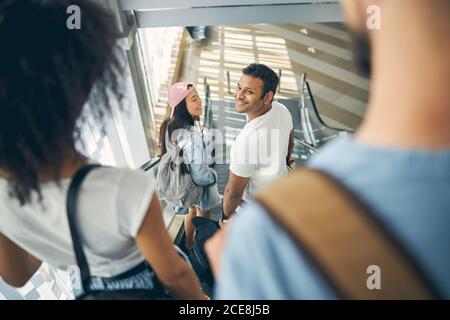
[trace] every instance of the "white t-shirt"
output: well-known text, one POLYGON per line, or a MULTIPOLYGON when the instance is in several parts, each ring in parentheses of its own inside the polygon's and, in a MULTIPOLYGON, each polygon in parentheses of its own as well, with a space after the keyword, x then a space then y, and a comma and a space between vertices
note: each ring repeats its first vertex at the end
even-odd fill
POLYGON ((263 187, 269 184, 278 178, 287 175, 286 157, 287 157, 290 133, 293 128, 293 123, 291 114, 285 106, 277 102, 273 102, 271 110, 259 117, 248 122, 236 138, 231 147, 230 154, 230 170, 237 176, 250 178, 242 198, 246 201, 250 201, 252 197, 263 187))
MULTIPOLYGON (((135 243, 134 238, 137 234, 147 211, 155 188, 154 179, 140 172, 127 169, 113 168, 98 168, 89 173, 80 189, 78 210, 77 214, 78 228, 92 275, 107 277, 118 275, 134 267, 144 261, 135 243)), ((66 200, 70 179, 62 179, 60 188, 53 182, 41 184, 43 199, 41 204, 35 196, 32 202, 22 207, 18 201, 8 195, 8 185, 6 180, 0 178, 0 232, 15 243, 39 259, 59 268, 64 269, 76 264, 66 212, 66 200)))

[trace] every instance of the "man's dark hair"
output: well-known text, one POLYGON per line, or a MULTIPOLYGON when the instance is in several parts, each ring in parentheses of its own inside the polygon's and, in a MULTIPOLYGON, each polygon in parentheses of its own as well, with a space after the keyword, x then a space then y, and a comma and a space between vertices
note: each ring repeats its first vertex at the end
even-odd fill
POLYGON ((263 93, 261 98, 265 97, 263 96, 271 90, 275 96, 279 81, 278 75, 270 68, 265 65, 261 64, 251 64, 242 70, 244 75, 252 76, 252 77, 260 79, 264 82, 263 93))
POLYGON ((124 55, 117 43, 120 34, 113 17, 98 5, 86 0, 5 0, 0 2, 0 38, 2 42, 0 65, 0 170, 6 172, 12 196, 17 197, 21 204, 29 203, 33 190, 42 199, 39 178, 44 173, 59 181, 62 168, 67 159, 76 154, 74 145, 80 140, 80 130, 76 124, 78 118, 88 99, 91 112, 96 119, 100 121, 109 113, 111 98, 116 98, 120 105, 123 97, 124 89, 120 82, 124 64, 124 55), (81 30, 69 30, 66 24, 68 19, 67 8, 72 5, 77 5, 81 12, 81 30))

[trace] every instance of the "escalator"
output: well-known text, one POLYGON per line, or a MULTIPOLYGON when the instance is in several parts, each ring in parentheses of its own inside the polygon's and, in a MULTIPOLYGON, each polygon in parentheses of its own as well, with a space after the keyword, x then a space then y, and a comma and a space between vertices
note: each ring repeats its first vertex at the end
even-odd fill
MULTIPOLYGON (((295 137, 293 156, 298 166, 304 165, 311 156, 319 151, 326 143, 339 136, 351 134, 352 130, 330 127, 321 117, 314 100, 310 86, 306 79, 306 75, 302 75, 302 88, 299 99, 279 99, 278 101, 286 106, 292 115, 294 125, 295 137)), ((217 101, 211 99, 209 84, 205 83, 205 109, 201 126, 205 135, 209 135, 208 139, 214 140, 214 153, 216 158, 224 161, 217 161, 211 160, 210 164, 218 174, 218 182, 219 192, 222 196, 229 176, 229 160, 230 148, 234 140, 246 123, 246 116, 236 112, 234 101, 217 101), (223 142, 213 135, 221 131, 223 138, 223 142)), ((44 263, 42 267, 24 288, 17 289, 7 286, 0 278, 0 299, 73 299, 68 283, 68 274, 52 267, 44 263)), ((175 214, 173 208, 160 197, 165 225, 174 243, 179 245, 183 240, 183 224, 184 216, 175 214)), ((156 178, 157 171, 160 158, 155 157, 139 169, 156 178)), ((212 218, 216 220, 220 219, 220 207, 215 207, 212 213, 212 218)))
POLYGON ((298 166, 304 165, 310 157, 328 142, 337 137, 351 134, 355 131, 343 128, 337 128, 329 125, 324 121, 319 112, 314 99, 309 82, 306 79, 306 74, 302 74, 300 83, 301 91, 298 99, 280 99, 278 101, 287 107, 291 114, 293 119, 295 142, 293 156, 298 166))
MULTIPOLYGON (((302 89, 299 99, 279 99, 278 101, 286 106, 292 115, 295 135, 293 157, 296 161, 297 166, 305 165, 307 161, 313 154, 317 153, 322 146, 336 137, 353 133, 352 131, 342 128, 335 128, 327 124, 321 117, 314 100, 309 83, 306 80, 306 75, 302 75, 302 89)), ((218 175, 218 186, 219 192, 222 196, 227 183, 229 174, 229 158, 231 145, 246 123, 246 118, 245 114, 241 114, 235 111, 235 101, 212 100, 210 88, 205 78, 205 105, 202 126, 203 131, 205 135, 213 135, 221 136, 221 140, 215 137, 214 153, 217 160, 213 166, 218 175)), ((218 220, 221 214, 218 207, 213 212, 212 217, 218 220)))

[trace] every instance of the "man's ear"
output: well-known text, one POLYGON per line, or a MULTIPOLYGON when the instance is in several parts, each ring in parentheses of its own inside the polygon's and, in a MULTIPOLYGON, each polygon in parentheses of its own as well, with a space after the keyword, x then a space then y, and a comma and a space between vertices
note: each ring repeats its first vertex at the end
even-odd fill
POLYGON ((263 100, 264 102, 264 104, 270 104, 272 102, 274 95, 275 94, 271 91, 270 91, 266 93, 263 100))

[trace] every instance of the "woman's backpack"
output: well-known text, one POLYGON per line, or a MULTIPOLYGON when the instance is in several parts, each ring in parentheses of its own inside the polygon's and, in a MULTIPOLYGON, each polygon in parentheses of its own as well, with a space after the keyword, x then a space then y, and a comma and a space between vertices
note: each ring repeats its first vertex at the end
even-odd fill
MULTIPOLYGON (((156 276, 150 267, 141 265, 136 268, 147 268, 153 275, 153 289, 130 289, 108 290, 91 290, 91 284, 92 280, 88 263, 83 249, 81 239, 76 224, 77 202, 79 190, 83 181, 89 172, 96 168, 101 167, 100 165, 87 165, 78 170, 72 180, 69 189, 67 199, 67 212, 70 230, 76 258, 77 264, 80 270, 81 283, 83 294, 75 298, 78 300, 141 300, 146 299, 171 300, 175 298, 163 285, 156 276)), ((119 276, 113 278, 119 278, 119 276)))
POLYGON ((157 180, 159 193, 161 197, 174 206, 187 208, 199 203, 204 191, 204 187, 196 185, 193 181, 188 169, 189 165, 183 155, 183 147, 188 142, 187 139, 177 144, 169 151, 163 155, 158 166, 157 180))

